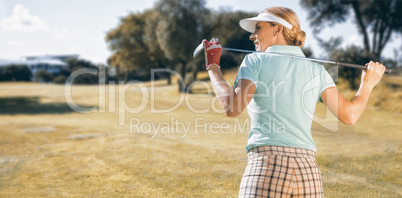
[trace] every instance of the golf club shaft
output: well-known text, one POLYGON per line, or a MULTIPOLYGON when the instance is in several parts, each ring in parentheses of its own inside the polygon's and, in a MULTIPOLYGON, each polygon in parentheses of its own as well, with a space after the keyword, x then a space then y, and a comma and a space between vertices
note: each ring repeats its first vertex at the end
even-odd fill
MULTIPOLYGON (((233 51, 247 53, 265 53, 273 55, 286 57, 295 58, 301 59, 308 60, 321 63, 326 63, 344 66, 344 67, 348 67, 358 69, 365 70, 366 68, 366 66, 354 64, 338 62, 312 58, 296 56, 292 55, 280 54, 268 52, 264 52, 248 50, 238 49, 232 48, 222 47, 222 49, 230 51, 233 51)), ((391 74, 392 70, 391 69, 386 69, 384 73, 391 74)))

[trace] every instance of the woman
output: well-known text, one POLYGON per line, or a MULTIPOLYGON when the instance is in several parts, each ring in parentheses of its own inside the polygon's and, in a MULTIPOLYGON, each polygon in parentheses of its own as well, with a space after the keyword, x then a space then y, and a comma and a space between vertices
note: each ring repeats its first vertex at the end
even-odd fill
MULTIPOLYGON (((231 88, 226 82, 221 72, 219 64, 221 52, 221 46, 217 40, 213 39, 209 42, 204 40, 206 52, 206 67, 219 102, 229 118, 239 115, 246 106, 251 120, 251 126, 248 141, 246 148, 249 160, 240 187, 239 197, 323 197, 323 191, 321 177, 315 158, 316 148, 310 131, 312 122, 311 112, 314 112, 316 103, 320 101, 324 102, 331 112, 335 114, 340 121, 346 124, 354 124, 365 109, 370 94, 373 88, 380 80, 385 70, 384 66, 378 63, 370 62, 366 70, 362 72, 361 85, 356 95, 351 101, 347 100, 338 92, 332 79, 323 66, 310 61, 261 53, 253 53, 246 56, 241 64, 235 87, 231 88)), ((254 42, 256 51, 261 51, 305 57, 301 50, 306 36, 300 28, 299 20, 294 12, 290 9, 282 7, 272 7, 266 9, 256 17, 240 20, 240 27, 252 33, 250 40, 254 42)))

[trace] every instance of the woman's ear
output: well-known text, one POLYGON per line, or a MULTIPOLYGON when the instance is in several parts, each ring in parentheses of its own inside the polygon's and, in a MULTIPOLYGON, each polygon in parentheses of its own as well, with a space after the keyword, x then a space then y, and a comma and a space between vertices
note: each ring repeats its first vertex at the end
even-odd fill
POLYGON ((277 28, 277 32, 279 33, 283 31, 283 27, 284 28, 282 24, 278 24, 276 28, 277 28))
POLYGON ((274 28, 274 36, 275 36, 282 31, 283 31, 283 26, 281 24, 277 24, 274 28))

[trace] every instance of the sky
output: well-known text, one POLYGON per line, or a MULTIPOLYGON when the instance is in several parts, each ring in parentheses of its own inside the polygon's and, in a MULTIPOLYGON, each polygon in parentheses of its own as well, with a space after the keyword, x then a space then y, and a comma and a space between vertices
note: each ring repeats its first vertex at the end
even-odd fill
MULTIPOLYGON (((153 7, 156 0, 58 0, 0 0, 0 59, 13 60, 19 60, 25 56, 39 55, 56 55, 77 54, 82 58, 98 64, 104 64, 111 53, 108 49, 104 38, 107 32, 118 25, 120 18, 126 16, 131 12, 140 12, 153 7)), ((293 9, 298 15, 301 25, 301 29, 305 31, 307 35, 305 46, 311 47, 315 57, 322 57, 327 54, 319 47, 307 20, 308 14, 306 10, 301 7, 298 0, 283 0, 279 1, 269 0, 207 0, 207 8, 218 10, 222 8, 252 12, 260 12, 265 8, 273 6, 283 6, 293 9)), ((318 35, 323 38, 329 38, 333 36, 344 36, 344 47, 351 44, 362 45, 362 39, 353 23, 350 21, 344 24, 325 29, 318 35)), ((394 36, 393 40, 386 47, 382 55, 393 58, 393 49, 401 46, 402 40, 401 36, 394 36)))

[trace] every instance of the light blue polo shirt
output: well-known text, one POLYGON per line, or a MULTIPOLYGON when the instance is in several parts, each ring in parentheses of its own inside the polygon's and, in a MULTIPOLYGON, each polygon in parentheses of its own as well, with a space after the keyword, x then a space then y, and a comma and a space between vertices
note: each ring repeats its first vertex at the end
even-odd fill
MULTIPOLYGON (((320 100, 320 96, 323 91, 329 87, 336 87, 331 77, 322 65, 306 60, 289 57, 278 56, 256 52, 246 56, 241 64, 236 81, 240 79, 247 79, 253 82, 256 86, 256 90, 254 95, 247 107, 248 113, 250 117, 250 131, 246 148, 247 152, 254 147, 265 146, 269 145, 299 148, 312 150, 316 152, 316 147, 311 134, 311 127, 316 104, 320 100)), ((269 47, 266 51, 274 53, 305 57, 300 47, 284 45, 277 45, 269 47)))

